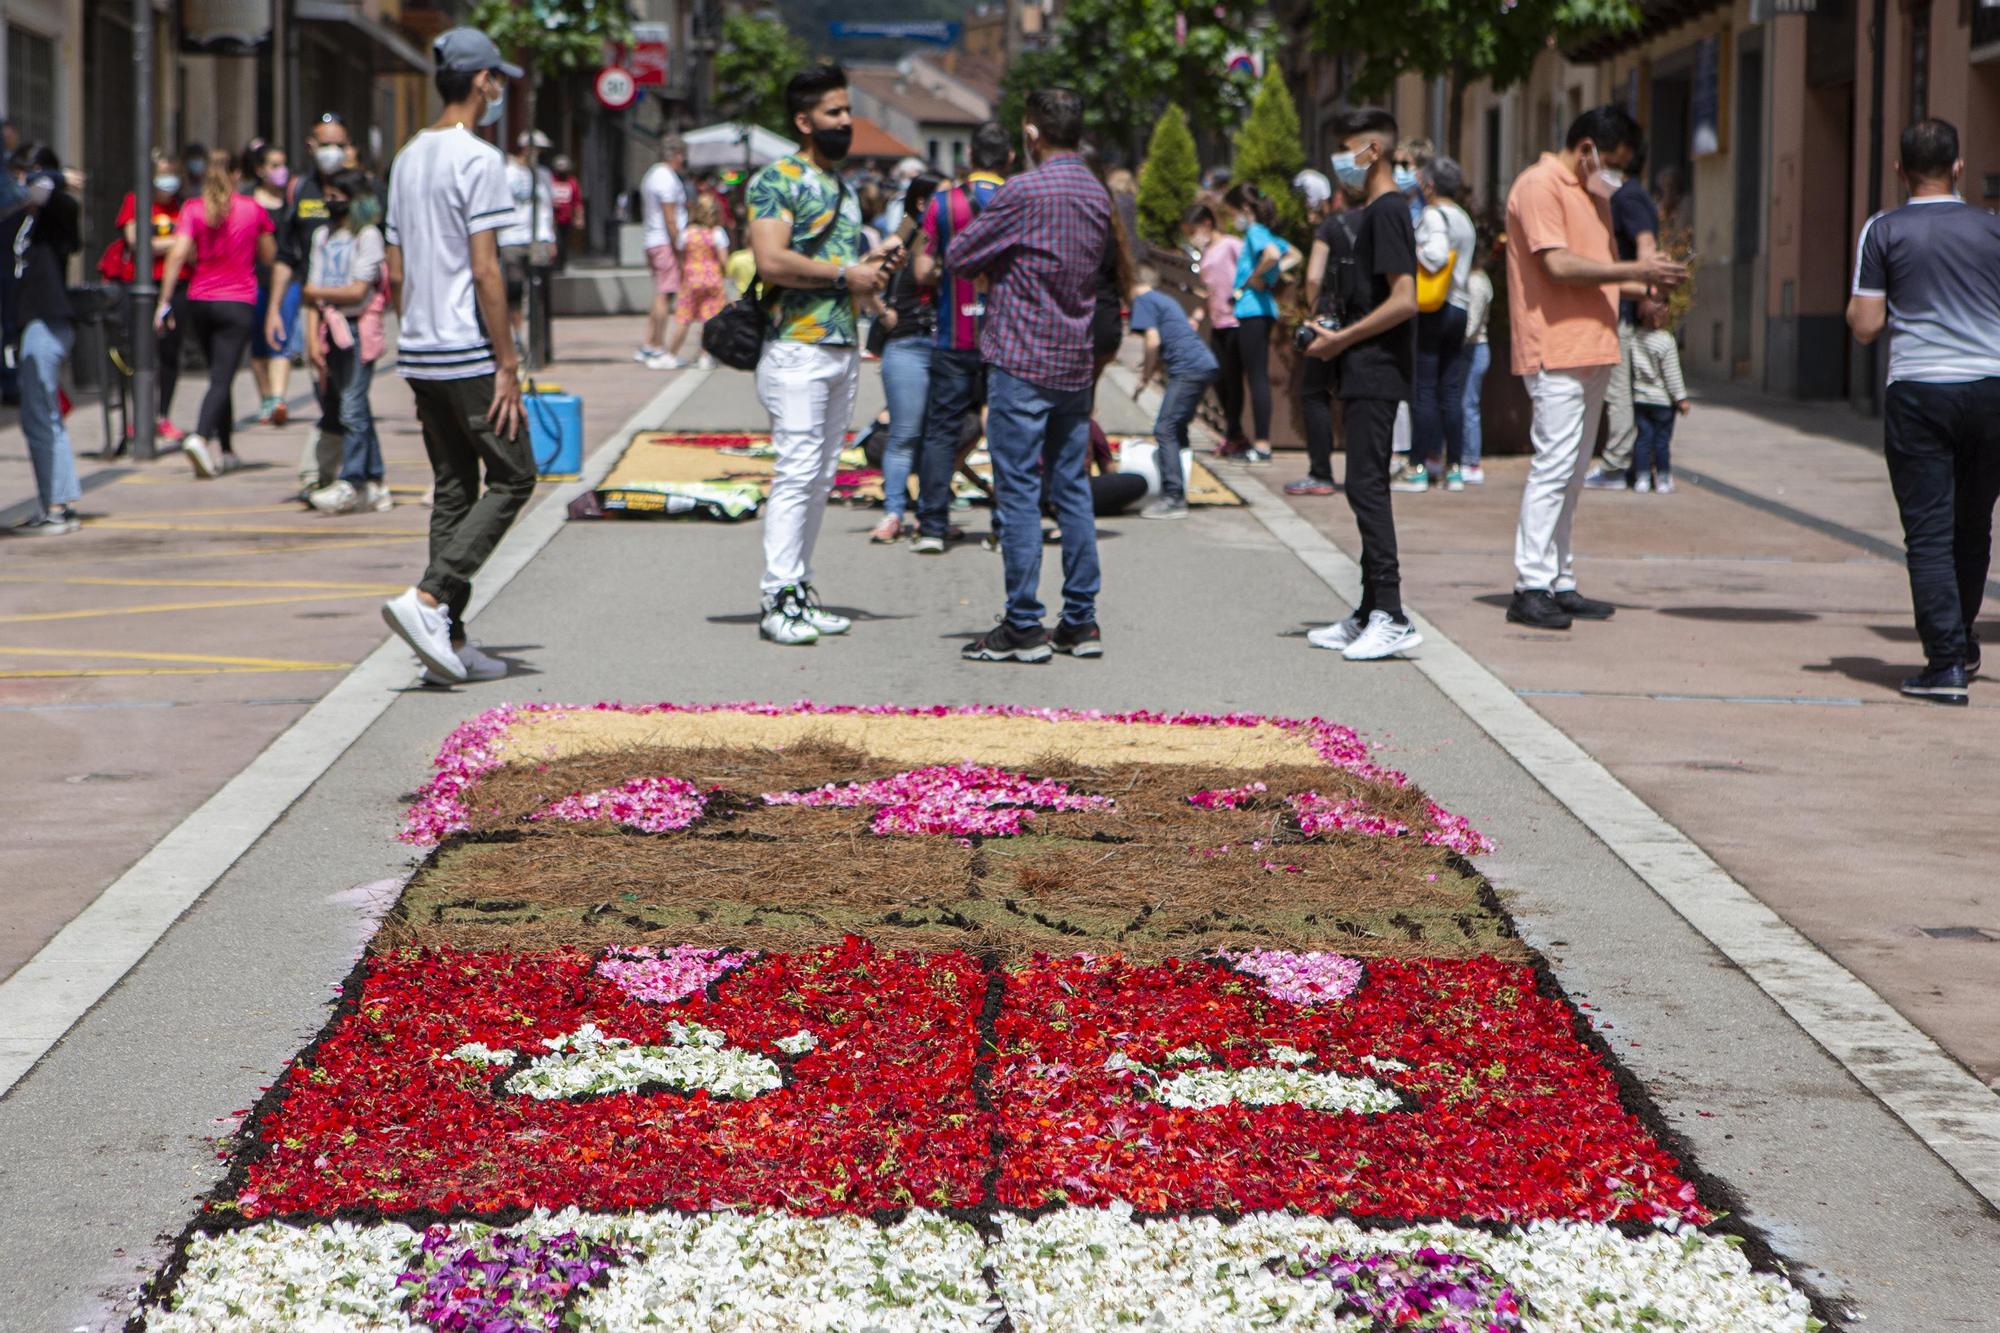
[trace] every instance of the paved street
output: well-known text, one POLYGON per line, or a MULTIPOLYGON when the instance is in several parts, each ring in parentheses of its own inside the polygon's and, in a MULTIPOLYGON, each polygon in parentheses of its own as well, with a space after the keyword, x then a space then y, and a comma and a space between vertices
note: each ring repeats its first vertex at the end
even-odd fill
MULTIPOLYGON (((321 738, 333 761, 112 990, 0 1103, 0 1299, 21 1328, 113 1327, 221 1168, 213 1144, 324 1021, 327 1001, 412 859, 390 836, 445 733, 476 711, 506 701, 810 699, 1317 714, 1360 728, 1396 766, 1498 840, 1485 868, 1520 927, 1661 1107, 1667 1124, 1803 1281, 1875 1330, 1987 1329, 2000 1302, 2000 1215, 1613 849, 1415 663, 1348 664, 1304 646, 1302 631, 1345 612, 1272 495, 1300 460, 1230 479, 1257 503, 1172 524, 1104 523, 1106 658, 1026 668, 961 663, 956 648, 999 610, 998 558, 968 545, 937 561, 866 544, 870 512, 836 508, 826 521, 817 583, 858 621, 851 636, 788 652, 755 639, 756 524, 578 522, 532 550, 533 518, 515 536, 530 559, 476 619, 478 637, 517 667, 500 685, 419 691, 382 642, 374 601, 415 567, 424 510, 326 520, 281 505, 297 438, 261 432, 244 452, 273 466, 197 486, 175 460, 136 469, 90 492, 82 536, 7 547, 2 737, 33 760, 0 776, 0 797, 35 834, 0 847, 0 878, 25 887, 0 949, 9 972, 299 718, 361 717, 359 735, 321 738), (106 666, 188 674, 101 675, 106 666)), ((1622 605, 1617 620, 1560 636, 1521 633, 1501 618, 1520 462, 1492 459, 1484 491, 1397 498, 1409 604, 1779 913, 1990 1084, 2000 1078, 2000 1047, 1988 1022, 2000 995, 2000 912, 1975 850, 1991 844, 1973 794, 1992 787, 1998 705, 1948 712, 1901 704, 1892 683, 1914 652, 1879 458, 1863 447, 1728 403, 1703 404, 1675 444, 1687 485, 1675 496, 1587 495, 1579 534, 1587 589, 1622 605)), ((594 444, 631 416, 645 426, 763 428, 747 375, 649 376, 624 360, 631 323, 566 322, 556 378, 584 394, 594 444)), ((424 472, 401 386, 376 393, 399 502, 424 472)), ((1292 504, 1339 548, 1354 550, 1343 500, 1292 504)), ((1111 431, 1142 429, 1149 417, 1108 380, 1100 413, 1111 431)), ((871 369, 857 420, 880 402, 871 369)))

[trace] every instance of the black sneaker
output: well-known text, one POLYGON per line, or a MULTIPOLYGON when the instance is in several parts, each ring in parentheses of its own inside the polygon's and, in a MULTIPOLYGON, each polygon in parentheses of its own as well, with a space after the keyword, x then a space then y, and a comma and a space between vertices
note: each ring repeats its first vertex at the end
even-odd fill
POLYGON ((1050 640, 1054 651, 1069 654, 1076 657, 1099 657, 1103 655, 1103 645, 1099 629, 1094 621, 1075 625, 1066 620, 1059 622, 1050 640))
POLYGON ((1004 622, 966 645, 960 654, 965 661, 1016 661, 1026 663, 1048 662, 1053 653, 1047 631, 1039 625, 1026 628, 1016 628, 1004 622))
POLYGON ((1979 674, 1981 667, 1981 646, 1978 637, 1971 628, 1967 626, 1966 633, 1967 645, 1963 657, 1964 672, 1968 680, 1979 674))
POLYGON ((1946 705, 1963 706, 1969 703, 1967 671, 1961 663, 1927 667, 1924 671, 1904 680, 1899 687, 1902 694, 1946 705))
POLYGON ((1613 604, 1588 598, 1573 590, 1555 592, 1552 599, 1557 607, 1573 619, 1600 621, 1612 618, 1616 609, 1613 604))
POLYGON ((1506 612, 1507 621, 1542 629, 1569 629, 1572 623, 1572 616, 1562 608, 1552 594, 1543 590, 1517 590, 1506 612))

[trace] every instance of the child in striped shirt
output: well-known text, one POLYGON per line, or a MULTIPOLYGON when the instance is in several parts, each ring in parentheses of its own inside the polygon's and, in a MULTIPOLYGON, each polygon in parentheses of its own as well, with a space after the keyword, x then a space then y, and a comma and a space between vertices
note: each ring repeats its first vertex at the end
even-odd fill
POLYGON ((1670 450, 1676 415, 1686 415, 1691 407, 1683 379, 1676 338, 1666 323, 1665 309, 1661 306, 1649 315, 1644 329, 1635 339, 1632 356, 1633 394, 1637 429, 1633 465, 1635 492, 1669 494, 1674 490, 1670 450))

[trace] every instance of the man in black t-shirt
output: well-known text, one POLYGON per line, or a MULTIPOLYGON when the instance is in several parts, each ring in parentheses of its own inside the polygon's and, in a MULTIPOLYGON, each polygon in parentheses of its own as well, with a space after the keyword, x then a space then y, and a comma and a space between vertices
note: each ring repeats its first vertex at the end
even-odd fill
POLYGON ((1310 633, 1313 646, 1340 650, 1348 660, 1374 660, 1412 649, 1423 641, 1403 611, 1389 476, 1397 404, 1410 398, 1415 355, 1416 248, 1407 200, 1395 186, 1391 157, 1398 130, 1393 115, 1379 108, 1348 111, 1339 125, 1344 150, 1332 156, 1335 175, 1351 201, 1365 200, 1350 241, 1351 263, 1332 260, 1332 246, 1345 236, 1329 237, 1330 260, 1320 291, 1321 309, 1337 316, 1339 328, 1321 327, 1306 351, 1307 357, 1337 361, 1347 452, 1346 492, 1362 539, 1363 598, 1351 617, 1310 633))
MULTIPOLYGON (((1605 409, 1608 433, 1601 460, 1586 476, 1583 485, 1591 489, 1626 489, 1637 432, 1632 380, 1633 350, 1639 326, 1650 300, 1623 296, 1619 301, 1618 327, 1621 361, 1614 369, 1606 390, 1605 409)), ((1634 124, 1621 141, 1631 149, 1626 169, 1604 168, 1600 174, 1615 188, 1610 198, 1614 243, 1619 261, 1646 260, 1659 250, 1660 209, 1643 183, 1645 144, 1634 124)))

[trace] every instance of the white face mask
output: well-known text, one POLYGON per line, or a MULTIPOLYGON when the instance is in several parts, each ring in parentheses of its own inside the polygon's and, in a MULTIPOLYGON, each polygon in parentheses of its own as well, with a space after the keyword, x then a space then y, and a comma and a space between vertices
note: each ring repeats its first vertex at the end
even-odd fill
POLYGON ((504 113, 505 103, 505 85, 499 82, 496 76, 495 81, 500 89, 499 93, 489 102, 479 121, 480 127, 489 127, 497 123, 504 113))
POLYGON ((341 169, 345 158, 345 150, 339 145, 324 144, 316 147, 314 151, 314 162, 321 175, 330 175, 341 169))
POLYGON ((1615 193, 1626 182, 1626 174, 1620 170, 1609 168, 1603 168, 1599 173, 1600 179, 1615 193))

